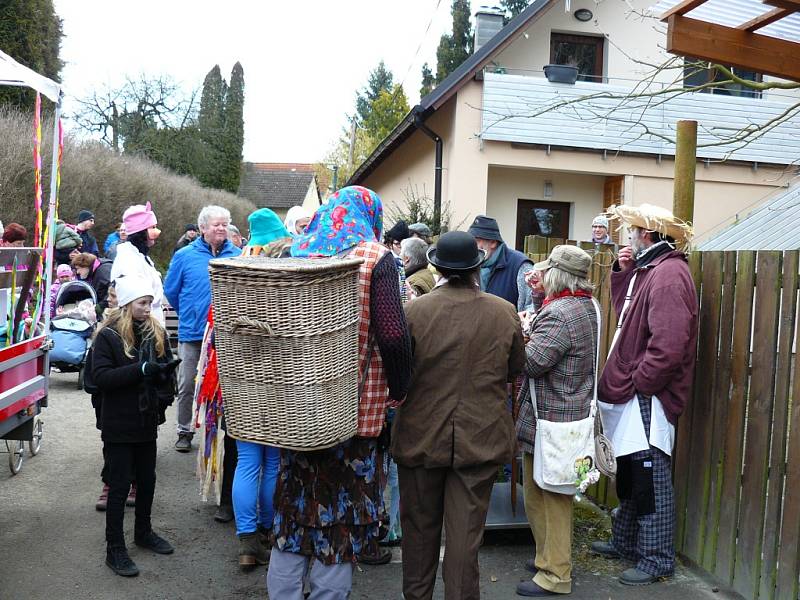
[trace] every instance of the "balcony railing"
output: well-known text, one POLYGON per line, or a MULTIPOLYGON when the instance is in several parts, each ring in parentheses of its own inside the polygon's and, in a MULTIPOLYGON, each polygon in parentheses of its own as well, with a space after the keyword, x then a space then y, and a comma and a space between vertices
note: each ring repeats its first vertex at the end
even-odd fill
POLYGON ((551 83, 542 77, 486 72, 484 78, 481 137, 486 140, 658 155, 674 155, 676 121, 687 119, 698 120, 698 158, 714 160, 731 160, 788 165, 800 161, 800 98, 760 99, 681 91, 664 93, 664 88, 589 82, 578 82, 573 85, 551 83))

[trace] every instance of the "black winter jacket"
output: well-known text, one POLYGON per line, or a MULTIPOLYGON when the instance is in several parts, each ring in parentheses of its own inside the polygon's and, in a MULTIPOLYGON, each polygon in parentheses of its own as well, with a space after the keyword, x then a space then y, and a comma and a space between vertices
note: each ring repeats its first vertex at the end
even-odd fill
MULTIPOLYGON (((157 439, 157 426, 165 421, 164 412, 174 399, 175 387, 174 373, 166 382, 158 383, 143 376, 141 363, 147 360, 148 352, 140 342, 132 358, 125 355, 122 337, 111 327, 103 327, 95 338, 91 353, 91 378, 100 395, 100 424, 102 441, 116 443, 131 443, 151 441, 157 439)), ((173 358, 168 344, 164 357, 157 358, 158 362, 168 362, 173 358)))

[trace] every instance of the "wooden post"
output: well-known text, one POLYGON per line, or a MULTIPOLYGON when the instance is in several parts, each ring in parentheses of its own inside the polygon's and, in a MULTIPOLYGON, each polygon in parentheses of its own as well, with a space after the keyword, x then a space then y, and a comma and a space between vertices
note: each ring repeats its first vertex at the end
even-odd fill
POLYGON ((693 224, 695 186, 697 137, 697 121, 683 120, 677 122, 674 180, 673 214, 684 221, 693 224))

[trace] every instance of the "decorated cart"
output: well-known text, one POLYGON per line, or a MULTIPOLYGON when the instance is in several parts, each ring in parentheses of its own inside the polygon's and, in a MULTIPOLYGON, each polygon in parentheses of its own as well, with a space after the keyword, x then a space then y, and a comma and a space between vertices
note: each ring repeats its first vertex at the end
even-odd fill
POLYGON ((31 88, 37 92, 33 128, 33 157, 34 171, 32 212, 34 224, 31 247, 0 247, 0 439, 4 439, 12 473, 17 473, 22 466, 27 441, 31 455, 38 454, 44 430, 40 412, 47 404, 49 366, 48 361, 50 315, 49 294, 53 269, 53 247, 62 147, 61 104, 62 92, 59 84, 34 72, 0 51, 0 86, 18 86, 31 88), (46 220, 44 216, 42 185, 42 118, 42 95, 54 103, 52 170, 46 220))

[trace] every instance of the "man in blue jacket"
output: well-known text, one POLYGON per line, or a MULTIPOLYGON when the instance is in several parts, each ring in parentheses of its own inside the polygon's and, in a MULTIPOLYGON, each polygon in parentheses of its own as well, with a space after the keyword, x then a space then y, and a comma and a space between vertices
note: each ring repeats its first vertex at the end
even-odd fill
POLYGON ((179 346, 178 353, 182 361, 178 375, 177 418, 177 440, 175 447, 178 452, 190 452, 193 434, 192 421, 192 410, 195 381, 203 336, 211 303, 211 289, 208 265, 211 259, 238 256, 242 252, 228 240, 229 211, 223 207, 211 205, 201 209, 198 219, 201 236, 174 254, 164 284, 164 293, 179 318, 178 332, 179 346))
POLYGON ((505 299, 514 305, 518 312, 531 309, 533 303, 529 286, 525 283, 525 274, 533 269, 533 263, 527 256, 504 243, 496 219, 479 214, 474 220, 468 231, 475 239, 480 249, 485 251, 487 257, 481 266, 480 276, 481 290, 505 299))

